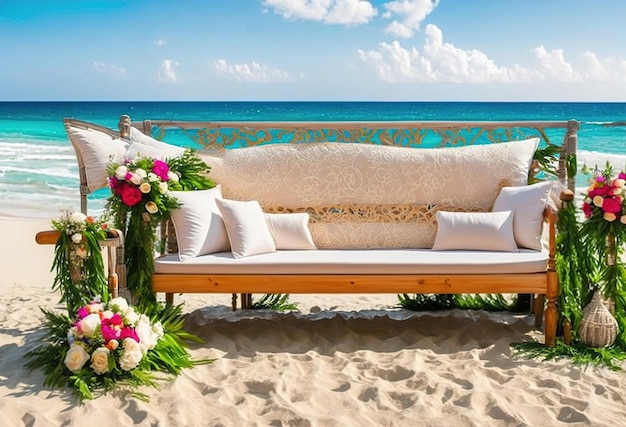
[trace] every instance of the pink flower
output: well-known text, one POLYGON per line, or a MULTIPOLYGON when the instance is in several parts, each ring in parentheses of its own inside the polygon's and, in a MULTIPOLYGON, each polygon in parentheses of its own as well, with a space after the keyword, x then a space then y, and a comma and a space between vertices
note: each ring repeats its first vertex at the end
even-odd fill
POLYGON ((89 315, 90 313, 87 307, 85 306, 84 306, 80 308, 77 313, 79 319, 82 319, 89 315))
POLYGON ((621 202, 621 198, 617 196, 612 196, 614 197, 609 197, 604 199, 602 206, 603 211, 607 213, 611 213, 615 214, 620 213, 622 209, 621 202))
POLYGON ((592 209, 590 204, 585 202, 582 206, 582 209, 585 216, 587 218, 591 217, 592 213, 592 209))
POLYGON ((153 166, 152 172, 158 176, 159 176, 161 180, 165 182, 169 179, 169 169, 168 165, 164 162, 160 160, 155 160, 153 166))
POLYGON ((120 340, 124 340, 126 338, 131 338, 137 342, 138 343, 140 342, 139 338, 133 327, 127 326, 125 326, 122 330, 120 336, 120 340))
POLYGON ((117 313, 112 316, 112 317, 107 319, 103 319, 101 325, 101 329, 102 335, 106 343, 107 342, 120 338, 121 332, 123 325, 123 320, 121 316, 117 313))
POLYGON ((618 176, 618 179, 621 179, 626 180, 626 173, 622 172, 620 172, 618 176))
POLYGON ((119 194, 124 204, 130 207, 134 206, 140 202, 142 198, 142 194, 139 189, 125 182, 121 182, 116 189, 117 194, 119 194))
POLYGON ((604 185, 600 186, 597 186, 592 190, 589 193, 589 197, 594 198, 592 197, 599 196, 604 196, 608 195, 611 189, 612 188, 608 185, 604 185))
POLYGON ((115 189, 118 185, 119 181, 117 177, 113 176, 112 175, 109 179, 109 184, 110 188, 115 189))

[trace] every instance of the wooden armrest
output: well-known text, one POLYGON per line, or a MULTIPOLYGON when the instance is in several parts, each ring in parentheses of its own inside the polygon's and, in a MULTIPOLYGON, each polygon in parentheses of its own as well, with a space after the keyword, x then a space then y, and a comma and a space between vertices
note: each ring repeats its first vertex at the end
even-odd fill
MULTIPOLYGON (((35 239, 37 243, 41 245, 50 244, 56 245, 60 232, 55 230, 48 230, 46 231, 41 231, 37 233, 35 239)), ((115 247, 123 245, 123 234, 120 230, 114 229, 108 229, 107 232, 107 236, 106 240, 101 243, 102 246, 111 246, 115 247)))

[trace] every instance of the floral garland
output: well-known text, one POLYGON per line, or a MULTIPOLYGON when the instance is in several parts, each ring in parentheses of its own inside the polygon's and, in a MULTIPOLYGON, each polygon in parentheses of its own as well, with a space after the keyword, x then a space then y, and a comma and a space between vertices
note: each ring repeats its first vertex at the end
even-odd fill
POLYGON ((52 268, 56 273, 52 289, 61 293, 61 301, 67 304, 68 310, 72 311, 83 305, 97 296, 101 296, 104 300, 108 300, 108 286, 104 271, 104 267, 100 244, 107 236, 108 225, 105 217, 98 219, 77 212, 65 211, 60 219, 52 221, 52 228, 60 233, 55 248, 55 255, 52 268))
POLYGON ((615 316, 618 322, 620 330, 617 341, 622 348, 626 348, 626 268, 621 260, 624 253, 624 246, 626 242, 626 173, 623 171, 615 175, 611 166, 608 162, 604 170, 595 170, 592 174, 589 186, 583 197, 582 209, 585 219, 581 226, 581 231, 584 241, 595 261, 599 285, 599 289, 605 297, 615 303, 615 316))
POLYGON ((188 149, 181 156, 164 161, 146 157, 127 159, 120 163, 113 163, 108 166, 107 171, 112 194, 107 203, 107 209, 116 221, 116 227, 124 231, 125 237, 125 264, 132 267, 127 270, 127 285, 139 307, 148 311, 157 306, 156 299, 151 287, 151 279, 154 269, 154 258, 156 246, 156 228, 163 221, 169 219, 172 210, 180 206, 179 202, 171 195, 170 191, 182 191, 208 189, 216 186, 208 176, 209 168, 192 150, 188 149))

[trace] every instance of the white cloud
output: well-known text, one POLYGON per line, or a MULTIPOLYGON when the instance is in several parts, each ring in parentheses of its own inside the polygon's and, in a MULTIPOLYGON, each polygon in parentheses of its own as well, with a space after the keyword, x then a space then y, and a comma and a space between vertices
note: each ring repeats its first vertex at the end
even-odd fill
POLYGON ((228 76, 233 77, 238 81, 267 83, 274 82, 280 82, 291 81, 293 80, 288 72, 275 68, 271 68, 266 65, 253 62, 250 64, 239 64, 229 65, 225 59, 220 59, 214 62, 214 66, 217 71, 228 76))
POLYGON ((278 14, 288 19, 299 19, 317 21, 321 21, 328 24, 355 25, 369 22, 373 17, 377 15, 377 9, 373 7, 370 1, 362 0, 264 0, 263 5, 273 9, 278 14))
POLYGON ((382 81, 386 82, 490 83, 558 82, 562 83, 583 82, 607 82, 626 81, 626 60, 613 58, 599 59, 593 52, 585 52, 578 69, 566 59, 564 51, 560 49, 548 50, 542 45, 530 51, 534 56, 528 59, 535 62, 526 66, 514 65, 510 67, 499 65, 485 53, 475 49, 465 50, 444 41, 442 32, 436 25, 427 25, 424 32, 425 40, 422 49, 402 47, 401 42, 381 43, 378 49, 370 51, 358 50, 358 54, 363 62, 372 66, 382 81))
POLYGON ((177 83, 177 76, 173 68, 180 64, 171 60, 163 60, 158 72, 159 81, 165 83, 177 83))
POLYGON ((534 49, 533 52, 539 61, 538 77, 546 80, 550 80, 566 82, 582 82, 582 76, 577 72, 576 72, 571 64, 565 60, 563 49, 556 49, 549 51, 546 50, 543 45, 541 45, 534 49))
POLYGON ((429 14, 437 7, 439 0, 396 0, 385 3, 384 7, 388 11, 384 13, 383 17, 388 18, 395 16, 399 16, 399 20, 394 20, 385 30, 385 32, 397 37, 408 38, 412 37, 415 31, 419 29, 420 25, 429 14))
POLYGON ((113 76, 122 77, 127 77, 127 71, 123 68, 117 66, 113 64, 107 64, 100 62, 94 62, 93 65, 94 69, 99 72, 108 74, 113 76))
POLYGON ((158 47, 162 46, 167 43, 166 42, 166 41, 161 39, 157 39, 159 40, 154 41, 154 45, 158 47))

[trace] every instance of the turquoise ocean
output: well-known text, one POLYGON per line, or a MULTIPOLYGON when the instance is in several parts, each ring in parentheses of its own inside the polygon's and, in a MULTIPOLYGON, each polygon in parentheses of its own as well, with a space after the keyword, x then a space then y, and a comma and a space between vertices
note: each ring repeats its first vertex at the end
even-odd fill
MULTIPOLYGON (((119 117, 126 113, 135 121, 147 119, 233 121, 357 121, 455 120, 472 121, 563 120, 576 119, 582 124, 579 134, 579 164, 603 166, 608 159, 616 168, 626 167, 626 126, 607 126, 611 123, 626 121, 626 103, 566 103, 410 102, 125 102, 0 102, 0 215, 42 218, 56 218, 65 209, 79 210, 79 188, 78 168, 74 152, 65 134, 62 118, 69 117, 92 122, 116 129, 119 117)), ((90 196, 89 211, 96 214, 102 211, 109 190, 103 189, 90 196)), ((169 141, 166 135, 165 141, 184 146, 184 141, 169 141)), ((583 188, 585 181, 576 182, 583 188)))

